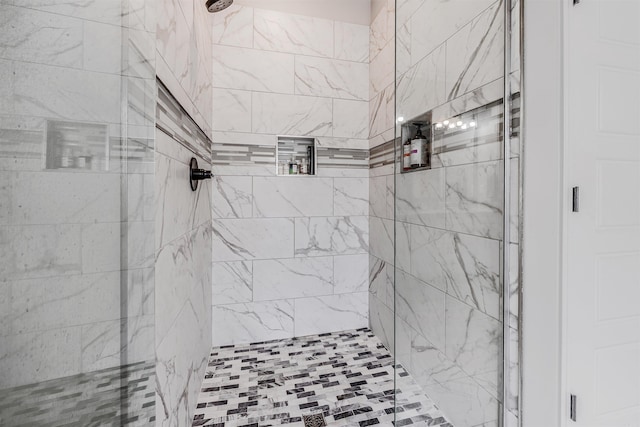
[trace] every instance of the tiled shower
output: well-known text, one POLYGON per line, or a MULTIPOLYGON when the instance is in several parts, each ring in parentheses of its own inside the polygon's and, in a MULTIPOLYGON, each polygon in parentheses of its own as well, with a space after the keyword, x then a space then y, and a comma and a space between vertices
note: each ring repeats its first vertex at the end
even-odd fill
POLYGON ((291 12, 252 0, 239 0, 219 13, 209 14, 203 0, 0 1, 0 75, 0 424, 12 426, 48 422, 52 425, 313 425, 303 416, 320 414, 325 425, 434 425, 462 427, 519 425, 520 103, 520 1, 495 0, 361 0, 363 14, 348 13, 339 2, 327 2, 328 11, 291 12), (313 174, 291 174, 281 141, 304 139, 311 144, 313 174), (414 122, 428 135, 429 167, 403 168, 403 145, 416 137, 414 122), (188 170, 193 158, 214 176, 191 191, 188 170))

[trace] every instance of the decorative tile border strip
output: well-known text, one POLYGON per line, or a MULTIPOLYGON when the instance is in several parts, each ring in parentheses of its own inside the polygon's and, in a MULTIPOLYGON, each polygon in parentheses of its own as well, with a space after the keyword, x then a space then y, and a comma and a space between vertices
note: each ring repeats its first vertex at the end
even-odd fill
POLYGON ((162 82, 157 79, 158 93, 156 115, 156 128, 162 131, 188 149, 202 158, 207 162, 211 162, 211 153, 212 141, 196 123, 170 92, 162 82))

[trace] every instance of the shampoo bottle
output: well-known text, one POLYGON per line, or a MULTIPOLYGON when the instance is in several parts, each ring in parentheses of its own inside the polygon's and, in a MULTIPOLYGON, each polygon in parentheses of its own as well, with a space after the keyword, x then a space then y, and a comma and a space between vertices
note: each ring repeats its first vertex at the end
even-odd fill
POLYGON ((411 168, 417 168, 427 166, 426 160, 427 156, 427 137, 422 134, 421 125, 417 123, 413 124, 417 127, 417 131, 416 135, 411 142, 411 153, 410 158, 411 168))

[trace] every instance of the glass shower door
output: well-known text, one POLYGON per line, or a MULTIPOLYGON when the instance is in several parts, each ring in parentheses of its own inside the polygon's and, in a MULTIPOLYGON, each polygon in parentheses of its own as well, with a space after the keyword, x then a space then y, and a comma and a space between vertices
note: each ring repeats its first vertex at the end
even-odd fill
POLYGON ((84 5, 65 2, 0 2, 0 76, 0 294, 0 424, 5 426, 38 424, 57 425, 148 425, 155 415, 154 346, 154 165, 155 68, 154 59, 155 24, 152 4, 108 0, 84 5))
POLYGON ((519 3, 511 2, 511 13, 506 13, 503 0, 432 2, 396 1, 396 124, 395 223, 395 303, 396 408, 397 420, 408 423, 423 421, 449 423, 456 427, 491 426, 517 422, 517 287, 519 175, 518 148, 519 102, 518 54, 510 55, 510 45, 518 49, 519 3), (504 390, 514 390, 507 402, 512 413, 503 420, 504 390), (505 128, 511 130, 505 139, 505 128), (508 290, 505 283, 514 285, 508 290))

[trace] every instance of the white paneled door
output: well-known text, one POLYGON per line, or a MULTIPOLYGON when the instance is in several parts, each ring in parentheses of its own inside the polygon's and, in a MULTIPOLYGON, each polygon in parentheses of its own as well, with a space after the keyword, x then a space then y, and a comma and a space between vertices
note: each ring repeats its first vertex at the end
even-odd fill
POLYGON ((570 186, 579 187, 578 212, 573 212, 573 202, 569 202, 567 218, 567 289, 566 368, 568 393, 576 396, 576 421, 567 420, 566 426, 600 426, 613 427, 640 426, 640 0, 582 0, 569 7, 568 19, 567 80, 568 89, 567 108, 568 152, 565 160, 570 186))

